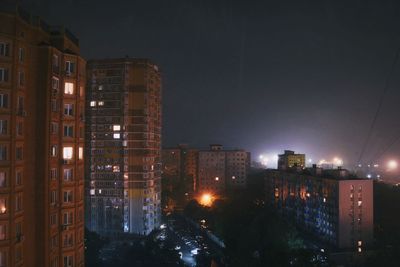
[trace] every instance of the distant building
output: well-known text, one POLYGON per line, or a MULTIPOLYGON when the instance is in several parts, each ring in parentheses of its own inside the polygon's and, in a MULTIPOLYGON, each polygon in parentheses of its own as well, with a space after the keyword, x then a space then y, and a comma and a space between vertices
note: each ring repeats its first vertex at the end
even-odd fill
POLYGON ((198 166, 198 150, 190 148, 186 145, 181 144, 177 147, 173 148, 164 148, 162 151, 163 175, 163 179, 169 179, 173 183, 181 183, 185 189, 185 191, 191 196, 196 189, 197 172, 198 166))
POLYGON ((63 27, 52 27, 40 18, 33 16, 19 6, 6 1, 1 1, 0 6, 0 266, 52 267, 57 266, 84 266, 84 204, 83 200, 84 150, 84 107, 86 71, 86 61, 80 56, 79 41, 73 34, 63 27))
POLYGON ((295 152, 290 150, 286 150, 285 149, 284 154, 280 154, 278 157, 278 168, 279 170, 283 170, 291 168, 296 167, 302 168, 305 167, 305 154, 295 154, 295 152))
POLYGON ((210 150, 203 150, 199 151, 198 162, 198 182, 197 191, 201 193, 204 192, 212 192, 218 194, 224 194, 228 188, 246 187, 247 176, 250 165, 250 153, 243 150, 224 150, 222 145, 210 145, 210 150))
POLYGON ((86 146, 87 155, 86 170, 86 224, 89 229, 103 235, 114 235, 120 233, 132 233, 146 235, 159 226, 161 221, 161 80, 159 68, 147 59, 139 59, 124 58, 116 59, 93 60, 88 62, 88 74, 86 110, 87 125, 86 130, 87 139, 86 146))
POLYGON ((315 167, 297 171, 268 170, 265 178, 267 202, 274 206, 286 217, 290 218, 296 225, 325 243, 341 249, 349 249, 360 252, 366 247, 371 246, 373 239, 373 182, 368 179, 358 179, 351 176, 348 171, 343 169, 325 170, 315 167))

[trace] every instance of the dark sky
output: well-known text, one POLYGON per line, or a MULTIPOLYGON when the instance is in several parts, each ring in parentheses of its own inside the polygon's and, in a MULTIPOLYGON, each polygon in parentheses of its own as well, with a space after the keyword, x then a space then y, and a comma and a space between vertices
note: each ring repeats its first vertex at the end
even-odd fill
MULTIPOLYGON (((221 143, 228 147, 240 147, 250 150, 256 156, 261 153, 277 153, 286 148, 306 153, 314 159, 340 157, 348 164, 356 161, 366 137, 396 51, 400 44, 400 1, 370 0, 339 1, 317 0, 236 1, 220 0, 128 0, 124 1, 74 0, 20 0, 33 13, 43 16, 51 24, 64 24, 80 38, 82 54, 86 58, 122 57, 126 55, 133 57, 147 57, 158 63, 163 70, 164 130, 163 140, 165 147, 184 142, 196 146, 205 146, 209 143, 221 143)), ((369 160, 386 149, 400 133, 400 92, 399 87, 400 61, 396 68, 364 158, 369 160)), ((400 142, 388 150, 381 159, 399 154, 400 142)))

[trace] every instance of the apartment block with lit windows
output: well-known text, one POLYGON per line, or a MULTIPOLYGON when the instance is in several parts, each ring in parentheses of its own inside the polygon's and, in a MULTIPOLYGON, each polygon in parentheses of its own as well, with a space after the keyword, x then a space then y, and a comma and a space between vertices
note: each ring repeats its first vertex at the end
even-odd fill
POLYGON ((115 59, 93 60, 88 62, 87 128, 86 127, 87 140, 86 196, 87 218, 86 223, 88 228, 100 234, 109 236, 127 233, 146 235, 160 225, 161 215, 161 79, 158 66, 146 59, 121 58, 115 59))
POLYGON ((285 150, 283 154, 278 155, 278 169, 284 170, 296 167, 300 168, 304 168, 305 166, 305 154, 295 154, 295 152, 290 150, 285 150))
POLYGON ((210 150, 200 150, 198 157, 198 175, 197 192, 202 193, 207 192, 217 194, 224 194, 228 188, 240 188, 246 186, 247 176, 250 165, 250 153, 240 149, 224 150, 222 145, 214 144, 210 146, 210 150))
POLYGON ((357 252, 363 252, 364 248, 371 246, 373 239, 373 182, 369 179, 359 179, 352 176, 348 171, 343 169, 325 170, 315 167, 297 171, 267 170, 265 180, 267 201, 284 215, 305 231, 323 243, 332 247, 357 252))
POLYGON ((0 6, 0 194, 0 266, 61 267, 84 266, 84 257, 83 152, 84 146, 83 123, 85 76, 85 62, 79 55, 79 42, 66 28, 53 28, 41 19, 33 16, 15 4, 2 2, 0 6))

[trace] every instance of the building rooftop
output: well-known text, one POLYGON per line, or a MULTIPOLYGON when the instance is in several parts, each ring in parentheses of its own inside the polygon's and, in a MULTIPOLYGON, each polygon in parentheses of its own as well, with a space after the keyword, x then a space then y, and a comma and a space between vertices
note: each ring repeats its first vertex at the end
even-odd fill
POLYGON ((318 178, 326 179, 343 180, 370 180, 367 178, 363 178, 357 177, 357 175, 353 173, 346 169, 341 168, 333 169, 324 169, 317 167, 314 166, 310 168, 305 168, 295 167, 284 170, 270 169, 266 170, 272 172, 281 172, 285 173, 298 174, 306 176, 310 176, 318 178))
POLYGON ((60 36, 64 36, 66 37, 77 46, 79 46, 79 39, 74 35, 66 28, 62 26, 50 26, 46 21, 39 17, 31 14, 23 8, 18 4, 13 1, 4 0, 0 5, 0 13, 4 13, 16 16, 22 20, 26 23, 34 27, 36 27, 42 30, 50 35, 54 37, 60 36))

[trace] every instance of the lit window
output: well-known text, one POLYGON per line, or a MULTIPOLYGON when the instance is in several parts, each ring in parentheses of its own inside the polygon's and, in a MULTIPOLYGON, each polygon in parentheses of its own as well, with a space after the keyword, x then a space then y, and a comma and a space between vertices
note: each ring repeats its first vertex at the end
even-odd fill
POLYGON ((79 160, 82 160, 83 158, 83 147, 79 147, 78 156, 79 160))
POLYGON ((95 189, 90 189, 90 195, 95 195, 95 189))
POLYGON ((120 131, 121 128, 120 125, 113 125, 113 131, 120 131))
POLYGON ((99 101, 98 104, 100 106, 104 106, 104 101, 99 101))
POLYGON ((325 203, 326 202, 326 198, 323 198, 323 202, 325 203))
POLYGON ((113 136, 114 139, 119 139, 120 138, 120 134, 118 133, 114 133, 113 136))
POLYGON ((358 249, 359 254, 360 253, 362 252, 362 248, 360 246, 358 249))
POLYGON ((57 145, 52 145, 51 148, 51 155, 52 157, 56 157, 57 155, 57 145))
POLYGON ((358 201, 358 206, 360 207, 362 205, 362 201, 358 201))
POLYGON ((96 101, 90 101, 90 105, 91 107, 95 107, 96 105, 96 101))
POLYGON ((63 150, 63 159, 68 160, 73 158, 73 147, 64 147, 63 150))
POLYGON ((113 172, 120 172, 120 166, 116 165, 114 166, 113 167, 113 172))
POLYGON ((0 214, 5 214, 7 210, 6 201, 6 199, 4 198, 0 198, 0 214))
POLYGON ((233 181, 235 179, 237 178, 234 176, 232 176, 233 181))
POLYGON ((65 85, 64 89, 64 93, 67 94, 72 95, 74 92, 74 84, 70 82, 66 82, 65 85))
POLYGON ((215 181, 219 181, 219 177, 215 177, 215 181))
POLYGON ((358 241, 358 246, 362 246, 362 241, 358 241))

